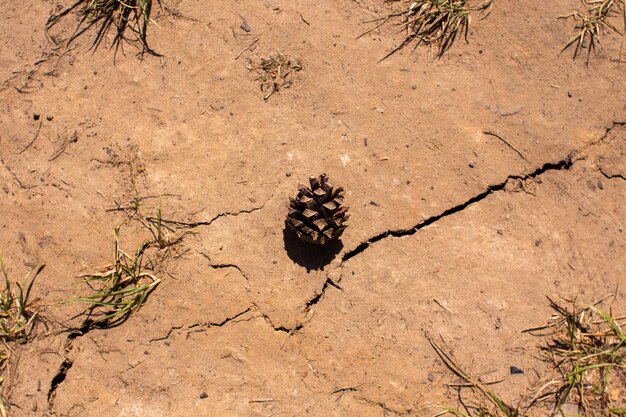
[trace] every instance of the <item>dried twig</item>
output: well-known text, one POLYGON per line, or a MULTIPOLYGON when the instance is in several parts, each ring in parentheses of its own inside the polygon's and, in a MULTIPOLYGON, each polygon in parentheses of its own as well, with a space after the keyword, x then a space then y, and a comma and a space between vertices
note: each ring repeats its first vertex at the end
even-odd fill
POLYGON ((515 152, 523 159, 527 161, 527 159, 524 155, 501 136, 493 131, 486 130, 482 132, 484 133, 497 138, 498 139, 515 152))
POLYGON ((246 51, 251 50, 252 46, 253 46, 259 41, 260 37, 258 37, 249 45, 241 50, 234 59, 235 60, 236 60, 246 51))
POLYGON ((17 152, 17 155, 19 155, 25 152, 26 151, 34 144, 38 137, 40 133, 42 126, 43 122, 43 118, 41 118, 38 127, 34 136, 32 140, 27 144, 25 148, 24 148, 20 151, 17 152))

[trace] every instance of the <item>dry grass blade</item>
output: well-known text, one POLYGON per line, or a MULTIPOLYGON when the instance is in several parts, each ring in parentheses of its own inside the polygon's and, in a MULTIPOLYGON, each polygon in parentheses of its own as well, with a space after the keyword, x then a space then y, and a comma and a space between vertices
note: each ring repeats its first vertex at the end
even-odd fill
MULTIPOLYGON (((581 49, 587 48, 587 63, 589 63, 591 53, 599 47, 602 30, 605 26, 618 33, 617 29, 608 19, 614 14, 616 9, 620 7, 624 8, 624 2, 621 0, 603 0, 597 1, 583 0, 587 8, 586 13, 574 12, 566 16, 562 16, 559 18, 573 18, 576 22, 575 29, 575 35, 567 41, 560 53, 574 46, 574 52, 573 59, 576 59, 581 49)), ((626 33, 626 7, 624 13, 624 29, 626 33)), ((621 50, 620 52, 620 61, 621 59, 621 50)))
POLYGON ((620 415, 617 411, 626 409, 626 401, 620 401, 614 393, 619 391, 619 387, 626 387, 626 336, 617 319, 610 314, 600 309, 598 303, 578 309, 573 301, 570 309, 550 300, 551 304, 557 315, 556 326, 551 326, 553 330, 552 340, 541 348, 546 359, 557 370, 560 377, 550 383, 557 388, 552 393, 555 399, 554 414, 555 416, 566 402, 575 402, 584 415, 620 415))
POLYGON ((250 70, 256 70, 259 74, 257 80, 261 82, 261 89, 264 94, 264 100, 268 100, 273 94, 283 88, 288 88, 293 82, 291 78, 287 78, 293 73, 302 70, 302 66, 299 60, 287 57, 278 51, 276 54, 261 59, 258 63, 251 62, 246 66, 250 70))
MULTIPOLYGON (((28 272, 22 283, 17 282, 11 283, 2 258, 0 258, 0 268, 4 281, 4 287, 0 295, 0 374, 4 374, 11 360, 15 360, 15 353, 10 346, 11 342, 26 343, 34 332, 40 314, 35 310, 37 299, 31 299, 31 292, 36 278, 44 268, 44 264, 39 264, 28 272)), ((4 377, 0 377, 0 416, 6 417, 8 413, 4 396, 9 395, 4 389, 4 377)), ((9 381, 9 391, 12 385, 9 381)))
POLYGON ((394 18, 401 18, 401 24, 406 34, 404 40, 384 57, 381 62, 411 43, 415 41, 415 47, 424 44, 435 47, 439 58, 453 45, 458 36, 462 36, 467 43, 471 20, 470 12, 475 11, 482 12, 486 17, 489 13, 493 4, 493 0, 486 1, 473 6, 468 0, 418 0, 404 2, 405 8, 398 12, 394 12, 385 17, 374 27, 363 33, 360 37, 376 29, 394 18))
MULTIPOLYGON (((153 4, 153 0, 79 0, 59 13, 50 17, 45 28, 49 30, 70 13, 77 10, 80 17, 80 20, 74 32, 67 42, 68 46, 81 35, 93 27, 97 30, 91 48, 95 51, 106 38, 111 29, 114 33, 111 46, 115 48, 116 53, 121 46, 123 49, 123 42, 133 42, 138 41, 143 51, 153 55, 161 56, 148 46, 147 33, 153 4), (131 37, 127 36, 130 32, 131 37)), ((159 5, 161 0, 156 0, 159 5)))
POLYGON ((66 301, 91 304, 88 310, 89 323, 99 327, 109 327, 121 324, 144 305, 149 295, 159 284, 161 280, 150 273, 143 270, 143 256, 150 243, 143 243, 132 256, 121 249, 119 242, 119 230, 115 228, 115 239, 114 262, 102 273, 87 274, 80 276, 96 293, 66 301))
MULTIPOLYGON (((468 371, 463 368, 449 350, 439 344, 431 338, 427 337, 432 347, 447 367, 466 382, 469 386, 478 390, 493 404, 495 412, 495 416, 500 417, 517 417, 520 415, 518 410, 508 405, 502 400, 482 382, 468 371)), ((465 414, 450 408, 444 408, 444 412, 458 416, 465 416, 465 414)), ((481 408, 478 412, 480 416, 490 416, 489 411, 481 408)))

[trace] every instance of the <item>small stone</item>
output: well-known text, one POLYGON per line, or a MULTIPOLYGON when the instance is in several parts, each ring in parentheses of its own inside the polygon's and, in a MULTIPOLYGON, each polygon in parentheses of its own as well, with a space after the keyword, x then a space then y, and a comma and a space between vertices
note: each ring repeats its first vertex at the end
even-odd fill
POLYGON ((537 239, 535 242, 535 246, 537 247, 541 246, 542 242, 542 240, 541 239, 537 239))
POLYGON ((429 372, 427 376, 427 379, 431 382, 433 382, 435 379, 435 377, 432 372, 429 372))
POLYGON ((602 180, 598 178, 597 185, 600 190, 604 190, 604 184, 602 180))
POLYGON ((284 174, 288 177, 290 177, 292 174, 292 172, 290 171, 288 171, 284 174))
POLYGON ((251 29, 248 23, 244 21, 240 26, 241 29, 246 32, 250 32, 251 29))
POLYGON ((414 84, 410 87, 414 90, 418 89, 416 88, 418 87, 414 84))
POLYGON ((37 121, 40 119, 40 115, 38 114, 33 114, 33 118, 36 122, 37 121))
POLYGON ((47 121, 51 121, 55 118, 53 116, 49 115, 47 116, 46 117, 47 121))
POLYGON ((208 395, 207 393, 203 391, 203 392, 200 393, 199 398, 201 399, 205 399, 209 396, 208 395))
POLYGON ((497 232, 499 235, 503 235, 504 234, 503 231, 504 230, 498 229, 497 232))
POLYGON ((524 372, 521 368, 514 366, 510 366, 510 373, 511 375, 520 374, 524 374, 524 372))
POLYGON ((378 203, 374 201, 370 201, 370 205, 372 205, 376 207, 380 207, 380 203, 379 205, 378 203))
POLYGON ((471 168, 474 168, 475 166, 475 162, 471 161, 473 162, 469 162, 468 166, 471 168))

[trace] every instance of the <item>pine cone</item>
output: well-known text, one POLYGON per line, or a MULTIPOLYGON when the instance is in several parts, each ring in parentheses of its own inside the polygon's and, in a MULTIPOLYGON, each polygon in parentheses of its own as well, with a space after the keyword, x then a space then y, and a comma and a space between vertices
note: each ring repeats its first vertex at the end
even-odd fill
POLYGON ((300 239, 308 243, 323 244, 340 236, 346 227, 345 223, 349 216, 347 213, 348 207, 342 206, 344 189, 340 187, 335 189, 328 181, 327 175, 323 174, 318 177, 310 177, 310 188, 300 184, 298 188, 299 192, 295 199, 290 199, 289 212, 285 224, 296 233, 300 239))

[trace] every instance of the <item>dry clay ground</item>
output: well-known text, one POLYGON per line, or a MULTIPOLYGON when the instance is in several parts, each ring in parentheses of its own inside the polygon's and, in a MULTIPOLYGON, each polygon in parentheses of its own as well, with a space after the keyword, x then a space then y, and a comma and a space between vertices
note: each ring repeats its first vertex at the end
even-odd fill
MULTIPOLYGON (((616 62, 620 36, 606 34, 603 51, 586 64, 558 51, 571 35, 573 21, 557 20, 580 5, 577 0, 496 0, 490 17, 473 21, 469 44, 460 41, 439 61, 423 47, 377 62, 402 39, 390 25, 356 40, 370 25, 362 23, 390 11, 392 6, 373 0, 166 1, 155 13, 149 42, 165 56, 135 59, 133 46, 113 64, 111 51, 88 52, 88 34, 69 51, 47 40, 43 27, 58 1, 0 2, 0 248, 11 277, 20 279, 37 260, 48 264, 34 288, 48 323, 29 344, 16 346, 19 362, 5 380, 3 389, 13 416, 357 416, 434 415, 433 403, 458 406, 456 392, 445 385, 460 382, 442 363, 425 336, 442 337, 461 363, 491 381, 503 380, 492 388, 512 403, 551 372, 537 357, 538 338, 520 331, 545 322, 552 313, 546 297, 567 297, 589 302, 613 292, 626 271, 626 80, 624 66, 616 62), (109 210, 141 198, 140 214, 152 216, 160 205, 164 218, 192 224, 169 233, 185 238, 167 250, 150 252, 156 274, 163 280, 143 309, 118 328, 68 333, 63 325, 80 327, 82 305, 57 303, 86 293, 76 276, 97 271, 112 260, 114 226, 121 226, 121 244, 130 252, 151 234, 126 212, 109 210), (284 215, 298 182, 324 171, 345 188, 352 218, 340 244, 323 253, 310 253, 284 231, 284 215), (290 85, 264 103, 256 76, 245 65, 279 51, 300 59, 303 67, 290 85), (515 151, 484 131, 496 132, 520 152, 515 151), (239 29, 243 16, 251 27, 249 34, 239 29), (526 373, 510 375, 512 364, 526 373), (234 57, 258 38, 254 47, 234 57)), ((73 16, 51 33, 60 40, 67 39, 77 18, 73 16)), ((626 312, 626 293, 622 285, 613 304, 617 314, 626 312)))

